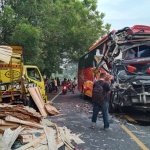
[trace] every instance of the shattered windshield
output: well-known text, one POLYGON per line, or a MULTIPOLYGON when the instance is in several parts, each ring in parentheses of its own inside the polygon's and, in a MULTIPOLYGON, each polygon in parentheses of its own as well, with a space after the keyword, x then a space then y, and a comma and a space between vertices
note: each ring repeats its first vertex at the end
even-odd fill
POLYGON ((125 69, 127 74, 131 74, 129 73, 136 74, 142 74, 149 75, 150 73, 150 41, 146 41, 142 42, 135 42, 125 43, 121 45, 120 46, 122 54, 120 58, 121 59, 122 57, 122 62, 124 67, 120 67, 119 71, 120 70, 124 70, 125 69))
POLYGON ((130 59, 137 58, 150 57, 150 41, 145 41, 147 42, 139 42, 127 43, 120 45, 120 47, 122 51, 122 59, 130 59))

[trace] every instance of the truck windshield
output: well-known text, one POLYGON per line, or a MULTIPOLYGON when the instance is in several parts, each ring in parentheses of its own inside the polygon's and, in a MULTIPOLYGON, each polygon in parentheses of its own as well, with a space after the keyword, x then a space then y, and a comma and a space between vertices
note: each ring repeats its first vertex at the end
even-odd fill
POLYGON ((41 77, 37 68, 27 68, 27 73, 28 77, 32 79, 37 81, 41 81, 41 77))

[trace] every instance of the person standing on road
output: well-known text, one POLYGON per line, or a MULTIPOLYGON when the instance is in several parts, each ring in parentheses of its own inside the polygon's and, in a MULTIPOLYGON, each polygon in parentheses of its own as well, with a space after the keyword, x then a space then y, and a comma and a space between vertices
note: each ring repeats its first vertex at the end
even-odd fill
POLYGON ((46 93, 48 90, 48 79, 46 79, 48 78, 44 79, 44 84, 46 93))
POLYGON ((56 90, 55 87, 54 79, 52 79, 52 92, 56 90))
POLYGON ((57 78, 57 87, 60 87, 60 81, 58 77, 57 78))
POLYGON ((74 76, 74 81, 73 81, 75 85, 76 87, 77 85, 77 81, 75 77, 74 76))
POLYGON ((54 81, 55 89, 57 94, 58 89, 57 88, 57 78, 55 78, 54 81))
POLYGON ((100 79, 94 83, 93 88, 92 99, 93 103, 93 107, 92 122, 91 128, 94 129, 96 124, 97 118, 99 111, 102 111, 104 125, 104 129, 107 130, 109 129, 109 114, 108 116, 109 103, 110 87, 108 83, 105 80, 106 74, 104 73, 100 73, 100 79))

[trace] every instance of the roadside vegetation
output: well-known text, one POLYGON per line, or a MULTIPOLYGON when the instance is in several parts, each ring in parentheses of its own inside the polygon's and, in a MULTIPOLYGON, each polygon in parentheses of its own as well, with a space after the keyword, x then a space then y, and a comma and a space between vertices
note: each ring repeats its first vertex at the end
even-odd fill
POLYGON ((103 21, 105 14, 102 12, 97 11, 97 0, 3 0, 3 3, 1 3, 0 20, 0 40, 1 44, 10 45, 22 45, 24 48, 24 60, 25 64, 29 64, 36 65, 40 68, 41 72, 49 76, 54 72, 62 73, 62 64, 74 63, 78 62, 79 57, 81 57, 96 40, 103 36, 108 32, 110 28, 110 24, 104 24, 103 21))

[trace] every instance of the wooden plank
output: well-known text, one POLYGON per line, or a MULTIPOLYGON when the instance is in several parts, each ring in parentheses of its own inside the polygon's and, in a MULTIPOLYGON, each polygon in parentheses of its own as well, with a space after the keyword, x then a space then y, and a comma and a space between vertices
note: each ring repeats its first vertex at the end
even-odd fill
POLYGON ((0 47, 0 53, 5 56, 11 57, 12 56, 12 52, 7 50, 1 49, 0 47))
POLYGON ((4 119, 7 121, 15 122, 18 123, 26 125, 35 127, 39 128, 43 128, 44 126, 40 124, 34 123, 27 121, 21 120, 15 117, 9 116, 8 116, 4 119))
POLYGON ((44 100, 43 100, 41 92, 40 92, 38 87, 34 87, 35 90, 40 100, 42 105, 44 106, 44 100))
POLYGON ((44 130, 43 129, 41 130, 28 128, 26 129, 24 129, 20 134, 19 139, 20 139, 22 143, 28 143, 34 139, 38 137, 34 135, 38 132, 41 134, 44 130))
POLYGON ((44 130, 47 138, 49 150, 58 150, 56 143, 55 137, 55 133, 53 129, 53 128, 48 127, 44 127, 44 130))
MULTIPOLYGON (((12 107, 1 107, 0 112, 0 118, 3 118, 7 116, 8 115, 10 115, 18 118, 22 120, 27 120, 33 122, 37 122, 38 124, 41 120, 41 116, 38 112, 38 114, 36 113, 30 112, 23 107, 19 107, 16 106, 12 107)), ((1 125, 1 120, 0 123, 1 125)))
POLYGON ((32 97, 40 112, 43 117, 47 117, 48 114, 47 113, 45 109, 44 105, 42 105, 41 101, 38 96, 34 88, 28 88, 29 91, 32 97))
POLYGON ((50 121, 47 119, 42 119, 41 125, 42 124, 46 126, 54 126, 54 123, 50 121))
POLYGON ((39 141, 42 141, 44 139, 45 135, 44 131, 42 134, 35 139, 33 139, 30 143, 26 144, 23 146, 15 150, 25 150, 31 147, 33 147, 33 145, 35 145, 39 143, 41 142, 39 141))
POLYGON ((20 135, 21 138, 26 138, 24 139, 28 138, 33 139, 33 135, 31 134, 25 134, 27 135, 23 134, 25 135, 20 135))
POLYGON ((36 150, 32 147, 28 148, 25 150, 36 150))
POLYGON ((38 132, 41 133, 45 131, 43 129, 33 128, 27 128, 23 130, 20 134, 21 135, 22 135, 26 134, 24 135, 29 134, 34 134, 38 132))
POLYGON ((80 139, 79 136, 80 135, 71 134, 70 137, 73 141, 74 139, 74 142, 77 144, 79 144, 86 143, 80 139))
POLYGON ((57 148, 59 148, 65 144, 61 141, 62 142, 58 142, 57 144, 57 148))
POLYGON ((66 137, 66 140, 70 142, 71 141, 70 137, 70 133, 68 129, 65 127, 63 127, 66 137))
POLYGON ((35 109, 28 106, 25 106, 25 109, 34 114, 36 114, 40 115, 38 112, 37 113, 35 109))
POLYGON ((16 123, 10 122, 0 119, 0 127, 1 125, 8 126, 19 126, 19 123, 16 123))
POLYGON ((71 149, 66 146, 65 147, 65 150, 69 150, 71 149))
POLYGON ((3 138, 5 142, 5 149, 9 149, 7 150, 11 149, 11 148, 13 144, 17 138, 19 134, 24 128, 23 129, 20 125, 16 130, 12 131, 10 128, 6 129, 3 135, 3 138))
POLYGON ((46 109, 49 114, 54 115, 58 115, 60 112, 53 106, 48 103, 46 103, 45 106, 46 109))
MULTIPOLYGON (((49 150, 47 145, 40 145, 40 146, 36 148, 36 150, 49 150)), ((34 149, 35 150, 35 147, 34 149)))
POLYGON ((6 125, 2 126, 1 124, 0 129, 2 131, 4 131, 9 128, 11 129, 15 129, 19 127, 19 125, 15 125, 5 126, 6 125))
POLYGON ((64 133, 63 129, 61 127, 57 128, 59 129, 59 132, 61 140, 62 140, 67 147, 71 150, 75 148, 70 142, 71 141, 67 141, 66 136, 64 133))
POLYGON ((128 115, 124 115, 125 118, 130 122, 137 124, 138 122, 133 119, 129 116, 128 115))
POLYGON ((46 136, 38 143, 36 143, 32 145, 34 148, 34 149, 38 150, 37 149, 43 145, 46 145, 48 147, 47 139, 46 136))
POLYGON ((42 145, 47 145, 48 143, 46 136, 45 137, 42 141, 40 141, 41 146, 42 145))
POLYGON ((32 145, 34 147, 34 150, 36 149, 36 150, 43 150, 46 149, 46 150, 49 150, 46 136, 39 143, 36 143, 36 145, 32 145), (41 149, 40 148, 41 148, 41 149), (43 148, 43 149, 42 148, 43 148))
POLYGON ((12 48, 9 46, 4 45, 0 45, 0 48, 12 51, 12 48))
POLYGON ((10 58, 6 56, 0 54, 0 60, 5 62, 8 63, 10 62, 10 58))
POLYGON ((2 134, 0 134, 0 150, 4 150, 5 148, 5 144, 3 140, 2 134))
POLYGON ((0 46, 0 60, 5 62, 8 63, 9 63, 12 55, 12 48, 7 46, 0 46))
POLYGON ((12 55, 13 54, 6 51, 4 51, 0 49, 0 54, 4 56, 5 57, 11 57, 12 55))

